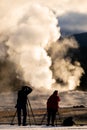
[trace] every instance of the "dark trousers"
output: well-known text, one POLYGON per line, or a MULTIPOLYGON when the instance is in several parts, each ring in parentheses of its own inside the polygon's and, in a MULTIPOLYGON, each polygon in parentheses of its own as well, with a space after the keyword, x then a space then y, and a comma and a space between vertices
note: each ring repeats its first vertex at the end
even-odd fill
POLYGON ((22 123, 24 127, 26 124, 26 119, 27 115, 26 104, 25 106, 19 107, 17 107, 17 110, 18 122, 19 127, 21 124, 21 118, 23 112, 23 122, 22 123))
POLYGON ((55 126, 54 125, 54 123, 56 116, 56 110, 52 109, 48 109, 47 112, 47 125, 49 125, 51 120, 51 125, 55 126))

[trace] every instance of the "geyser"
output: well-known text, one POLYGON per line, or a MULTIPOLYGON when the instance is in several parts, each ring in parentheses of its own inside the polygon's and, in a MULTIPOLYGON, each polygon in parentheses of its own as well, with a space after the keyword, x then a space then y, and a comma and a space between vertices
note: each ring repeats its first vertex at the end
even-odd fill
POLYGON ((23 12, 21 13, 19 19, 16 15, 16 10, 13 11, 13 15, 11 12, 11 19, 13 16, 13 20, 16 21, 10 29, 8 35, 8 39, 9 40, 5 41, 5 44, 8 48, 7 52, 9 61, 14 63, 16 67, 16 72, 19 73, 19 77, 17 77, 21 80, 23 80, 28 83, 28 82, 33 86, 37 88, 40 87, 50 88, 52 84, 54 81, 54 79, 52 79, 52 72, 50 69, 51 63, 52 65, 51 57, 49 57, 46 50, 47 46, 50 46, 51 43, 56 41, 60 36, 60 29, 58 26, 57 28, 58 22, 53 12, 46 7, 44 7, 38 4, 32 4, 34 5, 24 7, 24 8, 19 9, 23 12), (21 10, 24 9, 25 7, 25 10, 21 10))
MULTIPOLYGON (((77 48, 77 44, 73 44, 70 39, 68 42, 64 41, 61 44, 57 42, 60 36, 60 29, 58 25, 58 20, 53 12, 46 7, 43 6, 39 4, 33 3, 33 5, 28 5, 28 4, 15 9, 6 16, 7 23, 9 23, 10 24, 5 24, 5 28, 1 30, 0 35, 1 33, 1 38, 0 42, 1 44, 0 49, 3 51, 1 51, 0 56, 0 62, 4 64, 6 61, 6 64, 10 62, 10 63, 14 64, 14 67, 12 66, 9 73, 8 72, 7 78, 13 82, 15 78, 19 80, 19 81, 23 81, 30 84, 36 88, 45 88, 49 89, 54 88, 51 86, 55 85, 57 79, 63 80, 64 84, 58 83, 57 82, 56 87, 60 88, 61 90, 65 88, 68 89, 75 88, 79 83, 80 76, 82 75, 83 71, 79 64, 76 62, 72 64, 69 56, 64 60, 65 56, 68 52, 69 48, 77 48), (52 53, 48 55, 50 48, 52 53), (12 80, 11 75, 15 75, 13 76, 14 78, 12 80), (74 86, 70 87, 72 83, 73 80, 73 85, 74 86), (2 50, 2 46, 4 49, 2 50), (60 86, 65 86, 63 87, 60 86)), ((10 82, 11 81, 7 82, 7 86, 15 85, 10 83, 10 82)), ((4 78, 3 77, 3 82, 5 82, 4 78)), ((5 66, 3 66, 3 71, 5 66)), ((3 86, 4 84, 0 85, 3 86)))

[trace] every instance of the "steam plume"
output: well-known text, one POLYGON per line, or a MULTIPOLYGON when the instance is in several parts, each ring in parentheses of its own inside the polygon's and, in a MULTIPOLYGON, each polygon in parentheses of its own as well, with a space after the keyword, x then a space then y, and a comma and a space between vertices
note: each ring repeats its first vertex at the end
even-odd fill
MULTIPOLYGON (((71 83, 74 89, 79 83, 79 79, 83 71, 78 62, 74 62, 74 64, 71 63, 71 57, 68 55, 66 59, 64 59, 65 55, 67 55, 69 48, 77 48, 77 45, 70 41, 71 42, 66 42, 59 44, 61 43, 56 43, 60 36, 60 29, 58 26, 58 21, 52 11, 47 8, 42 6, 38 4, 34 4, 32 5, 28 5, 21 7, 17 10, 17 9, 12 12, 12 13, 8 15, 11 19, 11 23, 9 23, 7 27, 5 23, 6 29, 6 30, 2 32, 1 33, 1 45, 0 43, 1 48, 0 61, 4 64, 6 60, 6 67, 9 68, 7 64, 8 63, 12 66, 9 73, 7 73, 7 77, 9 77, 8 74, 9 74, 11 79, 11 75, 20 81, 25 81, 23 82, 29 83, 36 88, 51 88, 52 84, 55 83, 55 78, 56 80, 58 79, 62 80, 64 84, 58 84, 56 85, 60 87, 61 85, 65 87, 69 86, 66 88, 71 89, 71 83), (51 46, 51 51, 52 53, 48 56, 49 49, 51 46), (71 82, 72 81, 73 81, 73 85, 71 82), (53 68, 52 70, 49 68, 53 68)), ((14 85, 10 83, 9 78, 8 79, 8 86, 14 85)))
POLYGON ((20 19, 18 19, 18 21, 11 33, 7 43, 5 44, 9 47, 8 52, 8 53, 10 60, 16 64, 17 70, 18 73, 22 73, 21 80, 25 79, 24 80, 25 82, 29 82, 32 86, 39 87, 51 87, 52 83, 53 83, 52 74, 51 70, 49 69, 51 65, 51 59, 48 55, 45 49, 49 44, 56 41, 60 36, 59 28, 57 26, 58 23, 57 20, 54 15, 48 8, 40 6, 39 4, 35 4, 30 6, 28 10, 27 8, 23 13, 20 19))
POLYGON ((59 90, 72 90, 76 88, 76 87, 80 85, 80 78, 84 72, 85 71, 81 68, 80 64, 77 59, 78 59, 79 52, 78 51, 78 47, 79 47, 77 42, 76 42, 74 38, 66 38, 62 40, 61 40, 56 43, 52 45, 51 50, 50 48, 51 54, 50 52, 52 59, 53 63, 52 67, 55 80, 56 78, 57 84, 55 86, 59 88, 61 89, 59 90))

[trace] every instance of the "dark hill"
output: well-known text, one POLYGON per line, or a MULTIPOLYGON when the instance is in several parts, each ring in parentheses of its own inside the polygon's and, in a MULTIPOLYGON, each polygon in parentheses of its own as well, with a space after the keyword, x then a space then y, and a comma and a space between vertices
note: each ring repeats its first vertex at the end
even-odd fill
POLYGON ((83 33, 73 35, 81 47, 82 46, 86 46, 87 48, 87 32, 83 33))
MULTIPOLYGON (((78 43, 79 44, 79 48, 73 51, 74 52, 73 56, 75 57, 72 57, 72 64, 74 60, 75 62, 76 60, 80 62, 82 69, 83 67, 84 73, 81 78, 80 81, 81 81, 80 86, 76 87, 81 90, 87 91, 87 32, 84 33, 74 34, 67 37, 66 35, 66 37, 69 38, 74 37, 78 43)), ((60 40, 63 40, 65 37, 61 37, 60 40)), ((72 52, 71 48, 69 51, 70 52, 72 52)))
POLYGON ((79 45, 80 55, 79 56, 79 60, 83 69, 84 69, 84 73, 85 72, 81 78, 81 82, 80 86, 82 90, 87 90, 87 33, 79 33, 81 34, 77 34, 73 35, 76 40, 77 41, 79 45))

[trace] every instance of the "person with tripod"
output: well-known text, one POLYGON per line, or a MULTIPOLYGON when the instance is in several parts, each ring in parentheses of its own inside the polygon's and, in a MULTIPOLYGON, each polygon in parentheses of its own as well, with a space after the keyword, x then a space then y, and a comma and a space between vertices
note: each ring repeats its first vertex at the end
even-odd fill
POLYGON ((27 103, 27 95, 31 93, 32 91, 32 89, 30 87, 26 86, 22 86, 22 89, 18 91, 17 105, 16 106, 17 110, 18 124, 20 127, 21 123, 21 111, 23 111, 23 120, 22 125, 25 126, 26 126, 26 122, 27 112, 27 107, 26 109, 27 105, 26 107, 27 103))
POLYGON ((53 125, 54 127, 54 122, 56 118, 56 114, 58 111, 60 98, 58 94, 58 92, 59 91, 55 90, 52 95, 48 98, 47 103, 47 126, 49 126, 50 124, 50 120, 51 122, 52 127, 53 125))

